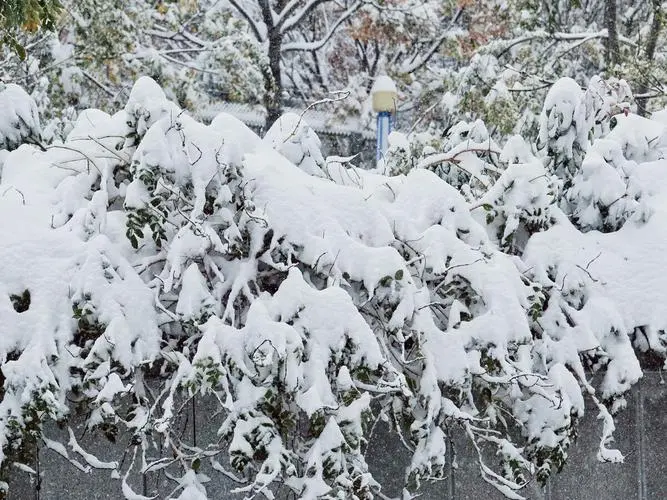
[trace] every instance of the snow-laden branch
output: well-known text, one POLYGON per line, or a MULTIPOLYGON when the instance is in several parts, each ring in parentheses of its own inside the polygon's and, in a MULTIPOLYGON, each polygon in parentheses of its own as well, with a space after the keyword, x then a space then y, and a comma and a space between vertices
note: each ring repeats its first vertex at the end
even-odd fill
MULTIPOLYGON (((571 33, 559 32, 549 33, 545 31, 540 31, 523 36, 507 41, 505 46, 495 56, 500 57, 509 51, 514 47, 521 44, 532 42, 538 40, 551 40, 559 42, 576 41, 581 42, 570 47, 573 48, 589 41, 597 39, 604 39, 608 38, 608 33, 606 29, 595 32, 571 33)), ((618 40, 623 43, 632 47, 637 47, 636 42, 626 37, 619 36, 618 40)))
POLYGON ((667 87, 665 88, 657 89, 653 91, 648 92, 639 94, 634 94, 635 99, 652 99, 656 98, 663 97, 667 94, 667 87))
POLYGON ((278 15, 276 19, 276 25, 280 25, 284 24, 285 20, 297 9, 302 0, 290 0, 284 7, 278 15))
POLYGON ((405 73, 412 73, 427 64, 443 43, 447 40, 455 39, 464 35, 468 32, 462 28, 457 29, 447 28, 443 34, 434 40, 433 40, 428 49, 420 56, 415 58, 409 62, 404 63, 401 67, 401 71, 405 73))
POLYGON ((430 169, 436 166, 444 163, 448 163, 453 165, 467 173, 480 182, 484 186, 488 186, 488 181, 480 177, 476 174, 466 169, 461 156, 467 154, 475 154, 479 153, 486 154, 494 154, 498 155, 502 152, 489 143, 462 143, 457 147, 448 152, 429 155, 418 162, 417 168, 424 169, 430 169))
POLYGON ((346 90, 342 91, 334 91, 330 93, 335 97, 329 97, 318 100, 310 104, 300 113, 299 118, 292 131, 286 134, 282 142, 288 142, 297 132, 302 124, 304 115, 310 110, 317 106, 324 104, 329 104, 338 102, 349 98, 350 92, 346 90))
POLYGON ((179 31, 177 32, 159 29, 148 29, 143 31, 146 35, 167 40, 178 40, 196 45, 198 47, 205 47, 209 43, 186 31, 179 31))

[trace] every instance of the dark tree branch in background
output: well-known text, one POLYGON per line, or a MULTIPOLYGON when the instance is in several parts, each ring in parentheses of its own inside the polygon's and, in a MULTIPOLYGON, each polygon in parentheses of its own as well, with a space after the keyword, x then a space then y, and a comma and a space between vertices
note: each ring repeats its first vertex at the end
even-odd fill
POLYGON ((290 5, 286 6, 284 10, 280 14, 276 24, 281 27, 283 33, 295 28, 305 18, 319 6, 329 0, 312 0, 293 16, 289 17, 296 8, 295 6, 300 2, 296 1, 292 1, 290 5))
POLYGON ((662 4, 661 0, 652 0, 653 12, 653 18, 651 28, 646 46, 645 53, 647 60, 651 61, 654 59, 658 38, 662 28, 663 22, 663 17, 662 4))
POLYGON ((425 65, 439 49, 443 42, 451 36, 451 30, 459 20, 465 8, 466 7, 459 7, 447 27, 443 29, 443 34, 432 42, 430 46, 422 56, 411 61, 403 67, 403 71, 407 73, 412 73, 425 65))
POLYGON ((249 13, 235 0, 229 0, 230 3, 249 24, 252 31, 257 40, 261 42, 265 40, 264 39, 257 24, 249 13))
POLYGON ((318 41, 302 43, 297 42, 293 43, 285 44, 283 48, 284 52, 293 51, 312 51, 321 49, 331 38, 343 22, 350 18, 361 6, 362 2, 360 0, 353 3, 347 10, 342 13, 329 29, 327 33, 318 41))
MULTIPOLYGON (((537 41, 553 40, 555 42, 574 42, 575 44, 567 50, 574 48, 584 42, 600 39, 609 40, 609 35, 607 29, 597 32, 573 33, 566 33, 562 32, 550 33, 540 32, 531 34, 517 38, 508 41, 508 45, 506 46, 496 54, 496 58, 500 58, 516 46, 525 43, 529 43, 537 41)), ((621 43, 629 46, 636 47, 636 43, 627 38, 616 35, 616 44, 621 43)), ((605 40, 605 44, 609 43, 605 40)))
POLYGON ((270 127, 282 114, 282 75, 281 60, 283 40, 283 34, 279 26, 275 25, 273 11, 268 0, 258 0, 264 25, 266 29, 268 42, 268 53, 270 73, 265 71, 264 72, 265 89, 264 102, 267 112, 266 128, 270 127))

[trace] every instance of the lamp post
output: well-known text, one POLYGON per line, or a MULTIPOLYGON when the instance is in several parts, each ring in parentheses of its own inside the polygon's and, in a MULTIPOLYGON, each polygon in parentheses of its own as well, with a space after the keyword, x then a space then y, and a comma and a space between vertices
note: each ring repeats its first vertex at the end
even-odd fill
POLYGON ((388 136, 392 129, 393 121, 393 114, 396 108, 397 93, 397 89, 393 81, 387 75, 382 75, 376 79, 371 89, 372 101, 373 110, 377 113, 377 134, 376 157, 378 161, 383 157, 386 152, 388 145, 388 136))

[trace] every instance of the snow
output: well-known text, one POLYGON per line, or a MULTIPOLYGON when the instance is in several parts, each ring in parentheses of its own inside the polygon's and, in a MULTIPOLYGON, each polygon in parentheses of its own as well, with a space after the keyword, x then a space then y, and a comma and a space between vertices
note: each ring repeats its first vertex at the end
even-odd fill
POLYGON ((264 142, 287 158, 290 162, 296 165, 310 175, 323 176, 322 168, 324 164, 324 159, 320 150, 321 146, 320 140, 310 126, 304 121, 303 117, 292 113, 285 113, 277 120, 267 132, 264 138, 264 142))
POLYGON ((554 150, 563 151, 568 158, 572 156, 575 142, 583 147, 587 142, 587 118, 585 110, 582 104, 582 98, 583 92, 578 84, 572 78, 562 78, 554 85, 550 89, 546 97, 542 113, 540 117, 540 124, 539 143, 546 144, 552 141, 554 150))
POLYGON ((249 178, 254 179, 250 186, 257 207, 261 207, 274 228, 274 238, 285 236, 292 242, 303 248, 298 259, 318 269, 328 269, 329 273, 340 277, 346 272, 352 279, 361 281, 369 292, 373 291, 382 277, 395 274, 403 265, 399 255, 392 249, 386 246, 392 239, 391 227, 378 211, 365 202, 363 193, 351 187, 335 185, 326 180, 314 178, 299 170, 292 164, 274 155, 255 153, 246 156, 246 166, 249 178))
POLYGON ((386 75, 380 75, 375 79, 373 84, 371 88, 371 95, 377 92, 388 92, 397 93, 397 88, 394 82, 391 78, 386 75))
POLYGON ((200 272, 196 264, 192 263, 183 274, 182 285, 182 292, 176 306, 176 313, 180 315, 185 319, 191 319, 196 318, 200 311, 208 307, 214 307, 214 299, 208 290, 205 279, 200 272))
POLYGON ((39 140, 41 130, 39 117, 36 103, 21 87, 15 84, 6 84, 0 92, 0 149, 14 149, 30 136, 35 140, 39 140))
MULTIPOLYGON (((575 239, 576 229, 566 224, 560 225, 542 234, 535 235, 528 245, 525 258, 528 265, 538 265, 542 273, 546 273, 546 267, 555 263, 561 268, 574 271, 580 267, 586 269, 595 281, 590 285, 598 293, 602 293, 611 303, 605 315, 587 316, 598 320, 591 331, 608 330, 602 327, 611 311, 618 315, 624 334, 630 334, 635 327, 646 326, 655 343, 658 332, 667 328, 667 316, 660 305, 667 297, 664 292, 667 284, 663 275, 654 271, 660 265, 662 252, 666 250, 667 235, 661 220, 666 212, 662 211, 654 214, 646 225, 639 228, 628 225, 616 233, 606 234, 595 232, 579 235, 575 239)), ((660 349, 660 342, 652 346, 660 349)))
MULTIPOLYGON (((124 109, 113 116, 95 109, 82 112, 65 141, 38 148, 26 141, 4 154, 0 194, 0 317, 4 329, 0 344, 5 393, 0 405, 0 445, 21 439, 13 429, 28 425, 35 405, 44 419, 62 420, 70 412, 67 396, 77 390, 89 403, 88 427, 116 424, 142 442, 135 450, 146 468, 157 436, 188 457, 206 458, 207 448, 181 448, 171 434, 184 397, 211 393, 225 419, 218 431, 234 467, 248 477, 236 493, 271 496, 274 483, 284 484, 302 498, 349 497, 357 479, 369 495, 379 491, 363 456, 369 421, 377 411, 407 429, 414 452, 406 474, 418 481, 442 475, 451 429, 458 427, 475 446, 494 446, 505 463, 517 463, 527 475, 548 465, 534 457, 565 455, 588 397, 602 418, 599 459, 620 462, 623 453, 611 448, 615 413, 623 407, 625 393, 643 376, 636 349, 667 353, 667 279, 661 271, 667 247, 667 172, 664 124, 629 114, 616 115, 616 126, 590 119, 611 100, 593 100, 571 80, 560 81, 549 94, 542 115, 541 152, 519 135, 497 145, 482 121, 455 124, 444 136, 393 133, 385 165, 374 171, 360 170, 343 157, 323 158, 317 134, 299 114, 285 114, 261 139, 231 115, 220 114, 208 125, 200 124, 169 101, 156 83, 144 77, 137 82, 124 109), (508 411, 518 425, 509 432, 504 426, 508 411), (148 380, 147 371, 160 371, 162 377, 148 380), (131 399, 131 417, 120 408, 131 399)), ((184 461, 174 498, 206 498, 205 477, 190 459, 184 461)), ((522 486, 481 464, 482 476, 515 499, 522 486)), ((72 439, 67 444, 91 467, 117 469, 117 462, 99 460, 72 439)), ((144 498, 129 487, 126 474, 120 486, 126 498, 144 498)), ((46 444, 69 460, 65 446, 48 440, 46 444)))
MULTIPOLYGON (((369 140, 375 140, 375 133, 360 124, 358 118, 345 116, 338 117, 324 110, 313 107, 307 109, 285 106, 284 114, 291 113, 302 116, 304 121, 318 134, 323 133, 336 136, 346 136, 357 135, 369 140)), ((223 103, 215 102, 197 110, 196 116, 204 122, 211 121, 221 114, 232 116, 247 126, 256 129, 260 129, 264 126, 266 119, 266 111, 262 106, 237 103, 223 103)))
POLYGON ((150 127, 154 123, 166 116, 173 120, 180 112, 177 106, 167 99, 165 94, 161 87, 153 80, 147 77, 140 77, 132 88, 128 101, 125 107, 125 111, 129 119, 136 123, 135 127, 139 135, 143 135, 150 127))

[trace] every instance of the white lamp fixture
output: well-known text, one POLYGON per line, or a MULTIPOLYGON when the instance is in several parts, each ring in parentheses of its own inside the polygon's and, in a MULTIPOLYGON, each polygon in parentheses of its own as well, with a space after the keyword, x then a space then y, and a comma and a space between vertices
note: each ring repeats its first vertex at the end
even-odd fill
POLYGON ((388 136, 392 129, 393 121, 392 116, 396 109, 397 95, 398 95, 396 86, 392 79, 385 75, 381 75, 376 79, 371 89, 372 103, 373 110, 377 113, 377 137, 376 158, 378 161, 382 159, 388 147, 388 136))
POLYGON ((371 89, 373 111, 378 112, 388 112, 392 113, 396 107, 397 95, 398 95, 396 86, 392 79, 386 75, 382 75, 376 79, 371 89))

